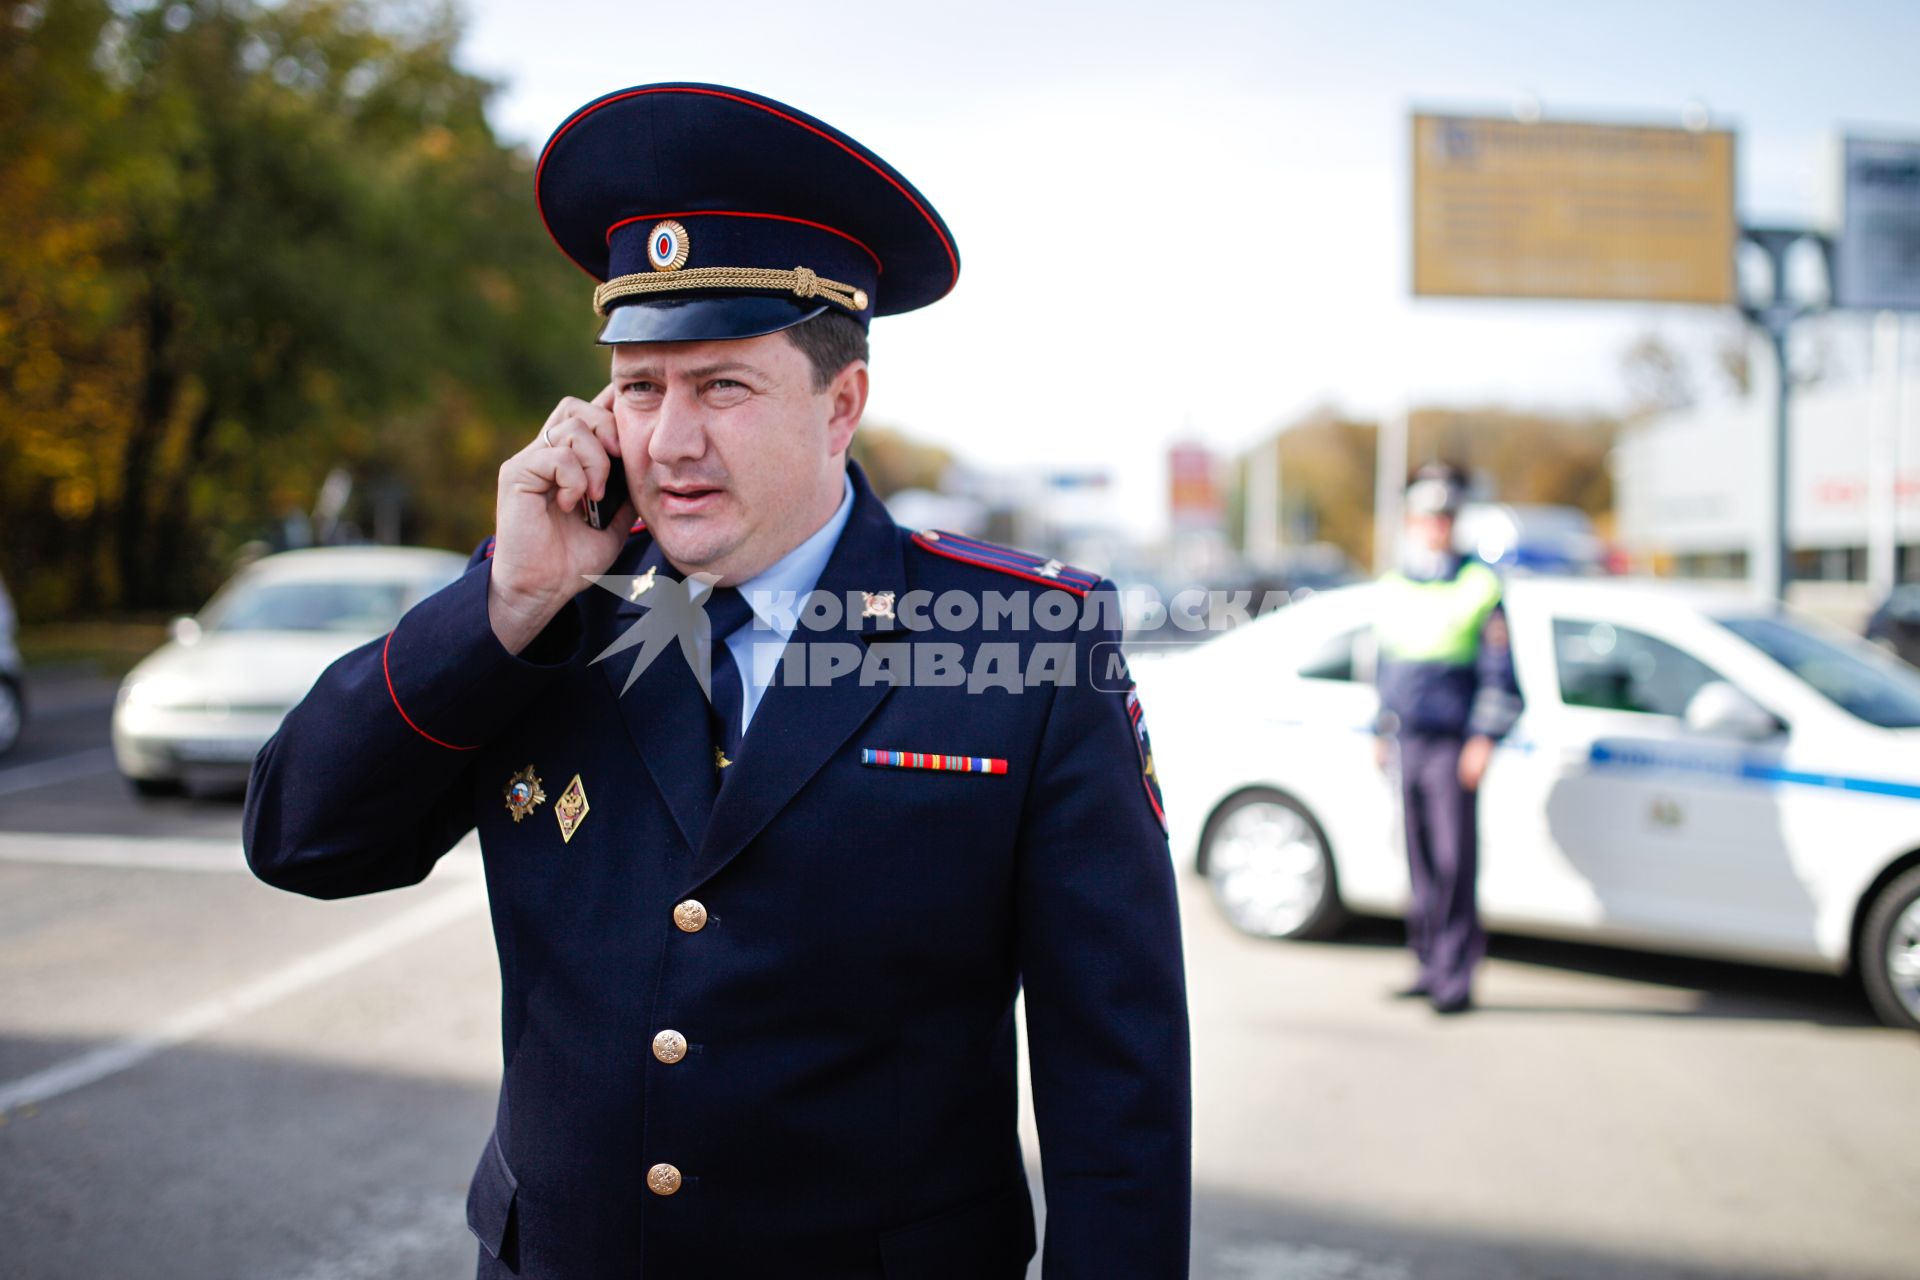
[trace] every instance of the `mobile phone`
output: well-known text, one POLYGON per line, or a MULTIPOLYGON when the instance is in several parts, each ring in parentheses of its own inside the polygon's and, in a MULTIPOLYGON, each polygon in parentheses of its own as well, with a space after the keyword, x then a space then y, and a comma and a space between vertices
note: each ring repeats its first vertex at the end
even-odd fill
POLYGON ((607 528, 607 522, 615 518, 628 497, 628 481, 620 458, 610 458, 611 463, 603 497, 597 501, 590 498, 584 502, 581 511, 583 519, 596 530, 607 528))

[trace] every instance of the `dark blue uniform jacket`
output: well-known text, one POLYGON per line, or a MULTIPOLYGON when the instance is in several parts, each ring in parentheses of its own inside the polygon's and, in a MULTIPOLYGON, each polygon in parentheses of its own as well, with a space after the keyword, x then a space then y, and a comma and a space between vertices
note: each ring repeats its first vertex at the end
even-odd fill
MULTIPOLYGON (((1024 987, 1047 1206, 1047 1277, 1166 1277, 1186 1275, 1190 1188, 1187 1024, 1172 868, 1123 691, 1095 688, 1090 665, 1118 636, 1110 627, 1012 633, 950 611, 944 628, 881 639, 885 620, 851 617, 838 634, 793 636, 913 651, 951 643, 975 666, 984 645, 1070 644, 1075 680, 1018 691, 838 679, 826 687, 770 687, 711 810, 705 702, 676 648, 654 661, 623 696, 630 657, 589 661, 643 613, 614 594, 588 587, 520 657, 502 650, 488 623, 485 549, 461 579, 409 612, 391 634, 332 665, 256 761, 244 834, 251 867, 270 884, 327 899, 416 884, 466 831, 479 828, 503 985, 504 1086, 468 1200, 483 1276, 1016 1278, 1033 1249, 1033 1221, 1016 1129, 1014 997, 1024 987), (1004 758, 1004 775, 863 766, 862 747, 1004 758), (515 823, 502 796, 511 777, 531 764, 550 799, 515 823), (563 841, 554 799, 577 773, 590 808, 570 841, 563 841), (685 1057, 663 1063, 650 1046, 664 1028, 685 1036, 685 1057), (665 1163, 682 1175, 673 1195, 649 1191, 648 1170, 665 1163), (676 905, 702 903, 705 927, 678 927, 676 905)), ((855 467, 855 507, 817 590, 1047 594, 1049 576, 960 562, 895 526, 855 467)), ((634 534, 610 574, 663 563, 646 533, 634 534)), ((1069 597, 1083 607, 1112 588, 1088 575, 1069 597)))

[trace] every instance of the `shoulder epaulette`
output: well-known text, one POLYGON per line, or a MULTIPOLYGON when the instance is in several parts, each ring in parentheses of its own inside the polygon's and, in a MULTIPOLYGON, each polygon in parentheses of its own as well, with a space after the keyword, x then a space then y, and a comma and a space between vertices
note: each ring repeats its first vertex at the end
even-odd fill
POLYGON ((1038 584, 1063 589, 1084 597, 1101 581, 1100 575, 1059 561, 948 531, 922 530, 912 534, 912 541, 923 550, 956 561, 994 570, 1038 584))

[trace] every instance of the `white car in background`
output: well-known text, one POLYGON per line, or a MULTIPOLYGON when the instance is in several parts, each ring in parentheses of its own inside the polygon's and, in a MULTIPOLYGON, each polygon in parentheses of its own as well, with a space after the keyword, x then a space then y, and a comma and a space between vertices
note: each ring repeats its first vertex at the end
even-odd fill
POLYGON ((465 568, 466 558, 446 551, 387 547, 342 547, 295 551, 262 558, 228 581, 197 616, 174 621, 171 641, 136 665, 119 688, 112 720, 112 745, 120 771, 143 796, 177 792, 189 784, 230 785, 244 782, 255 755, 325 668, 346 652, 388 631, 410 606, 455 579, 465 568))
MULTIPOLYGON (((1481 789, 1479 902, 1492 928, 1835 972, 1854 969, 1886 1022, 1920 1029, 1920 674, 1854 638, 1749 598, 1643 583, 1542 578, 1509 581, 1506 604, 1525 713, 1495 756, 1481 789)), ((1152 728, 1175 856, 1203 873, 1227 918, 1244 931, 1270 937, 1310 937, 1330 931, 1343 911, 1399 915, 1409 898, 1396 785, 1373 762, 1372 621, 1383 597, 1375 585, 1324 592, 1186 651, 1132 663, 1152 728)))

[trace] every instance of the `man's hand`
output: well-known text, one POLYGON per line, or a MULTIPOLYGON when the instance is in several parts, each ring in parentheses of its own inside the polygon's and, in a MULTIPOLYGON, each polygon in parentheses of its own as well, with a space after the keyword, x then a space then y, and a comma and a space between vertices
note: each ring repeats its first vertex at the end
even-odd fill
POLYGON ((590 403, 570 396, 561 400, 535 439, 500 466, 496 514, 496 536, 488 598, 489 623, 505 649, 520 653, 584 585, 587 577, 605 572, 624 545, 634 512, 629 502, 601 530, 591 528, 579 512, 585 499, 603 497, 611 467, 622 465, 612 410, 615 387, 611 383, 590 403))
POLYGON ((1462 747, 1458 763, 1458 779, 1462 787, 1469 791, 1477 791, 1491 758, 1494 747, 1494 740, 1481 734, 1467 739, 1462 747))

